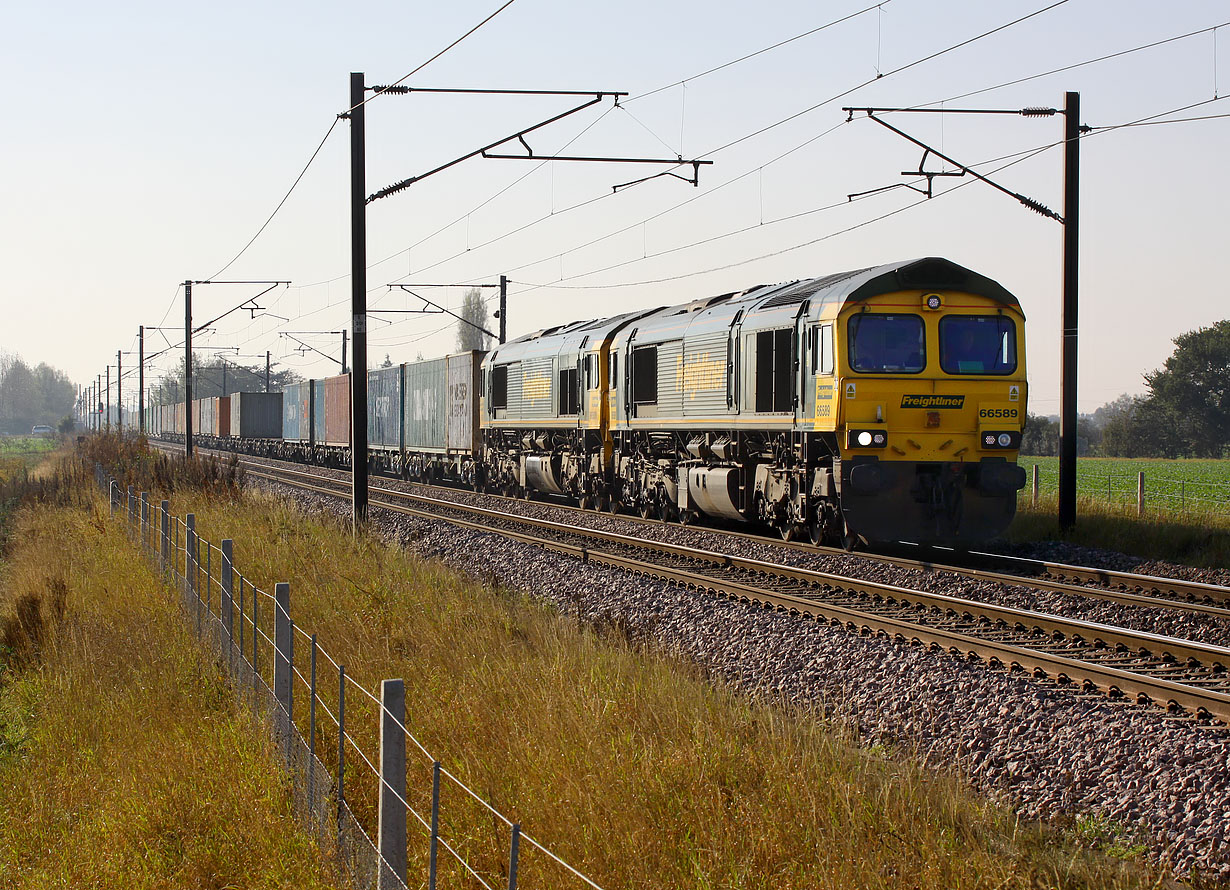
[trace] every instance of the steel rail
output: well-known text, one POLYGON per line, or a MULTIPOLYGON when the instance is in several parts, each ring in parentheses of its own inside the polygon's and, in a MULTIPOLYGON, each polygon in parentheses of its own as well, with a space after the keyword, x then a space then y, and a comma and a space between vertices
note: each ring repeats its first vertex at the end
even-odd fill
MULTIPOLYGON (((373 499, 372 505, 402 513, 496 534, 556 552, 701 589, 730 598, 819 619, 865 633, 873 633, 983 659, 991 663, 1055 678, 1059 683, 1074 682, 1109 694, 1134 696, 1138 702, 1162 702, 1230 723, 1230 694, 1185 683, 947 630, 887 616, 873 615, 833 603, 767 589, 567 542, 545 540, 538 530, 549 527, 611 543, 652 548, 730 567, 781 575, 782 566, 705 551, 698 551, 607 532, 600 532, 384 489, 377 490, 405 501, 460 510, 477 518, 442 517, 433 510, 373 499), (535 531, 493 528, 489 520, 496 517, 523 523, 535 531)), ((1094 629, 1106 643, 1130 640, 1138 644, 1148 641, 1177 657, 1227 659, 1230 649, 1017 610, 988 607, 993 611, 1026 617, 1041 629, 1059 633, 1059 627, 1094 629)), ((831 587, 896 591, 895 601, 930 601, 971 606, 986 614, 988 604, 792 568, 805 579, 831 587)), ((340 492, 310 482, 286 480, 285 476, 306 477, 341 487, 346 483, 295 470, 278 470, 278 474, 252 472, 257 477, 336 497, 340 492)))

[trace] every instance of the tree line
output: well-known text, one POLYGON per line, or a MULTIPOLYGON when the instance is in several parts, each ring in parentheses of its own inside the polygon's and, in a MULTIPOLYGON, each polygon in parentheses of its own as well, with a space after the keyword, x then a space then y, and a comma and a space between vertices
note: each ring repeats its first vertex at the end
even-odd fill
POLYGON ((18 356, 0 352, 0 432, 11 434, 29 434, 34 425, 43 424, 59 428, 67 417, 70 430, 78 390, 65 373, 45 363, 32 367, 18 356))
MULTIPOLYGON (((1078 419, 1078 453, 1112 457, 1201 458, 1230 458, 1230 320, 1225 320, 1174 338, 1175 350, 1162 367, 1144 376, 1148 393, 1138 396, 1125 395, 1078 419)), ((1030 415, 1020 450, 1025 455, 1048 456, 1058 455, 1058 420, 1030 415)))

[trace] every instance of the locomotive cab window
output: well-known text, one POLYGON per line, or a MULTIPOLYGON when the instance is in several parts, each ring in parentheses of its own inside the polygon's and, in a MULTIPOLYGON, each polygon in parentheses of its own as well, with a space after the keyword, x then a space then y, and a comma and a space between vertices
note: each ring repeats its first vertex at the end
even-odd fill
POLYGON ((793 328, 756 332, 756 345, 755 412, 760 413, 789 413, 793 406, 792 342, 793 328))
POLYGON ((810 367, 812 375, 830 375, 834 373, 832 334, 832 324, 826 324, 814 327, 810 331, 810 341, 809 345, 811 361, 810 367))
POLYGON ((491 371, 491 409, 506 409, 508 400, 508 365, 494 367, 491 371))
POLYGON ((1017 365, 1015 349, 1016 331, 1015 324, 1011 318, 999 315, 991 316, 952 315, 941 319, 939 326, 941 368, 947 374, 1003 375, 1015 372, 1017 365))
POLYGON ((575 367, 559 371, 559 415, 577 415, 579 411, 579 402, 577 384, 577 371, 575 367))
POLYGON ((850 363, 854 371, 866 373, 920 373, 924 368, 926 359, 923 320, 917 315, 894 315, 864 312, 852 317, 848 324, 850 363))
POLYGON ((657 346, 647 346, 634 349, 632 355, 632 378, 633 400, 635 404, 656 404, 658 400, 658 383, 657 346))

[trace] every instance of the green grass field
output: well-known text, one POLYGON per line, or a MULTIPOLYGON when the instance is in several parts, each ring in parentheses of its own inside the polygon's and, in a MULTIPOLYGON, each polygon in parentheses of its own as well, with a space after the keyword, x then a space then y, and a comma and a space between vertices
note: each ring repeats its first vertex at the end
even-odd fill
POLYGON ((1062 533, 1057 524, 1058 458, 1023 456, 1018 459, 1029 475, 1027 486, 1018 497, 1018 514, 1006 537, 1013 542, 1063 539, 1078 544, 1204 567, 1221 568, 1230 565, 1230 460, 1182 460, 1079 458, 1077 469, 1077 523, 1074 529, 1062 533), (1137 510, 1137 481, 1140 472, 1145 473, 1145 509, 1142 516, 1137 510), (1039 498, 1033 502, 1032 466, 1038 465, 1039 498))
MULTIPOLYGON (((1138 473, 1145 473, 1145 503, 1147 512, 1161 510, 1170 513, 1212 514, 1230 516, 1230 460, 1188 460, 1101 458, 1083 457, 1077 460, 1077 496, 1110 505, 1136 508, 1138 473)), ((1058 458, 1021 456, 1018 461, 1032 475, 1032 465, 1038 465, 1041 496, 1054 495, 1058 489, 1058 458)), ((1032 477, 1023 495, 1028 500, 1032 491, 1032 477)))
POLYGON ((33 453, 44 453, 53 451, 59 446, 59 437, 7 436, 0 436, 0 457, 33 453))

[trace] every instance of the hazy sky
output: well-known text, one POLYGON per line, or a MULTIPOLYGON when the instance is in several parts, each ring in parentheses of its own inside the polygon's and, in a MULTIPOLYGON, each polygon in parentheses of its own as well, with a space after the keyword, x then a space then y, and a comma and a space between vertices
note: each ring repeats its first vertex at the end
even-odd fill
MULTIPOLYGON (((1138 121, 1215 116, 1206 120, 1094 130, 1081 146, 1081 411, 1143 388, 1142 374, 1162 364, 1176 334, 1229 317, 1224 261, 1230 188, 1230 117, 1230 38, 1230 26, 1007 87, 1002 84, 1230 22, 1228 2, 937 2, 841 2, 677 3, 519 0, 406 83, 421 87, 609 90, 630 93, 618 109, 608 100, 530 137, 538 154, 705 158, 698 188, 665 176, 613 194, 612 186, 669 168, 473 159, 368 206, 369 305, 409 309, 414 299, 384 287, 388 282, 491 282, 510 276, 509 336, 563 322, 918 256, 942 255, 996 279, 1019 296, 1030 321, 1028 361, 1033 412, 1058 413, 1062 227, 969 177, 936 179, 933 200, 901 187, 847 203, 847 195, 911 180, 923 152, 868 119, 847 122, 842 105, 1014 108, 1062 105, 1065 90, 1081 91, 1082 122, 1101 129, 1138 121), (713 73, 706 71, 847 16, 845 21, 713 73), (1046 11, 978 40, 973 38, 1040 10, 1046 11)), ((136 345, 137 325, 181 327, 165 336, 181 342, 184 279, 290 279, 259 302, 270 314, 232 313, 197 344, 238 348, 240 362, 271 349, 275 360, 310 377, 336 373, 335 362, 296 350, 278 331, 338 331, 349 321, 349 123, 339 122, 269 228, 228 267, 277 206, 347 104, 349 71, 365 71, 368 84, 390 84, 423 64, 502 3, 133 3, 7 4, 0 20, 0 90, 7 116, 0 139, 0 349, 59 366, 83 384, 136 345)), ((570 107, 566 97, 380 96, 367 105, 367 193, 415 175, 570 107)), ((1021 155, 1060 141, 1063 118, 901 114, 887 119, 1006 186, 1062 213, 1062 147, 1021 155)), ((369 359, 403 361, 452 351, 455 329, 440 316, 391 315, 370 324, 369 359)), ((193 291, 197 322, 222 314, 259 289, 214 285, 193 291)), ((336 356, 338 336, 301 337, 336 356)), ((461 289, 430 292, 456 308, 461 289)), ((171 365, 169 353, 153 361, 147 380, 171 365)), ((146 353, 169 345, 151 330, 146 353)))

